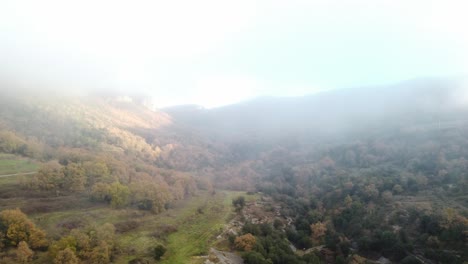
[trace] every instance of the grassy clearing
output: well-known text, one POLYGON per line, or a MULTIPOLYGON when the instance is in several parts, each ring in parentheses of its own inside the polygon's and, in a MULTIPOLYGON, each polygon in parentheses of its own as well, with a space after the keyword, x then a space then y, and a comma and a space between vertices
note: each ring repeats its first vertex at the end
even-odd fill
POLYGON ((25 203, 24 199, 19 199, 18 195, 19 183, 29 177, 31 177, 34 175, 15 175, 3 177, 1 175, 7 175, 12 174, 32 172, 37 171, 39 165, 31 160, 21 157, 9 154, 0 153, 0 198, 0 210, 4 204, 19 207, 20 205, 25 203))
POLYGON ((239 195, 245 196, 247 201, 255 199, 255 195, 247 195, 243 192, 232 192, 224 191, 210 197, 201 197, 190 206, 185 209, 185 215, 182 220, 178 227, 179 232, 174 233, 169 236, 168 243, 168 250, 166 257, 162 263, 202 263, 203 259, 193 258, 193 256, 202 255, 206 254, 215 241, 215 237, 223 230, 224 226, 233 216, 232 200, 239 195), (202 203, 201 212, 199 210, 202 203))
POLYGON ((0 175, 10 174, 21 173, 36 171, 38 168, 38 164, 35 163, 28 159, 9 154, 0 154, 0 175))
POLYGON ((125 263, 135 258, 151 258, 151 250, 160 243, 168 249, 161 262, 165 263, 202 263, 203 259, 193 257, 206 254, 211 246, 216 242, 216 236, 223 230, 224 226, 234 215, 232 200, 242 194, 248 201, 256 199, 256 195, 247 195, 243 192, 219 191, 214 195, 202 191, 198 195, 174 204, 174 208, 157 215, 138 210, 130 209, 114 210, 105 205, 93 205, 86 201, 79 199, 74 202, 69 201, 70 205, 69 209, 63 208, 46 213, 39 213, 30 215, 36 224, 47 232, 50 238, 56 239, 68 233, 70 228, 78 228, 90 225, 101 225, 105 223, 112 223, 117 227, 120 223, 133 222, 137 223, 130 231, 118 232, 116 237, 121 253, 113 262, 118 264, 125 263))
POLYGON ((177 227, 179 231, 170 235, 168 239, 168 249, 167 256, 163 263, 189 263, 192 256, 206 254, 209 248, 209 244, 213 237, 221 231, 232 210, 230 206, 225 206, 224 202, 229 195, 225 192, 221 192, 212 197, 197 197, 184 211, 184 212, 178 220, 177 227))

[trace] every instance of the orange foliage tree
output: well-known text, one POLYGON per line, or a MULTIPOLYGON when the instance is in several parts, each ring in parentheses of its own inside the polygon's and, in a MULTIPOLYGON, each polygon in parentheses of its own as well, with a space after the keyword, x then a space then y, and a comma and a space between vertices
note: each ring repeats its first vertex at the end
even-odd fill
POLYGON ((256 238, 252 234, 248 233, 247 234, 240 236, 236 238, 234 243, 236 248, 240 250, 249 251, 251 251, 256 242, 256 238))
POLYGON ((325 235, 327 230, 326 225, 326 224, 319 221, 319 222, 310 225, 310 226, 312 234, 311 237, 314 244, 319 244, 322 240, 322 239, 325 235))
POLYGON ((48 242, 47 241, 45 232, 37 228, 31 220, 29 220, 27 216, 18 209, 11 209, 0 212, 0 233, 5 234, 5 240, 7 245, 12 245, 16 246, 19 242, 24 241, 29 243, 32 248, 41 248, 47 246, 48 242))

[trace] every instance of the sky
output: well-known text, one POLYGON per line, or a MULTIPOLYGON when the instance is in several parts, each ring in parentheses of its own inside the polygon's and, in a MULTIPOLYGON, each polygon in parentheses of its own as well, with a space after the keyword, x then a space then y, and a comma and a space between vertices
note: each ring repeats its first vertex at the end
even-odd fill
MULTIPOLYGON (((107 0, 82 1, 48 0, 36 1, 6 0, 0 2, 0 82, 42 91, 58 91, 68 93, 103 91, 115 91, 122 94, 144 94, 152 98, 158 107, 182 104, 197 104, 209 108, 238 102, 261 96, 299 96, 333 89, 390 84, 415 78, 457 76, 467 74, 468 70, 468 4, 461 0, 391 0, 387 1, 371 0, 287 0, 239 0, 233 1, 215 0, 129 1, 107 0)), ((3 89, 11 89, 11 85, 2 85, 3 89)))

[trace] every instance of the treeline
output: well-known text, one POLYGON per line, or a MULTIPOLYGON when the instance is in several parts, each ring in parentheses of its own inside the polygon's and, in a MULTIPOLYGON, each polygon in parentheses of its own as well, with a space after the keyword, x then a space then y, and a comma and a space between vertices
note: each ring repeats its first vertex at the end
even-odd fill
MULTIPOLYGON (((196 193, 198 189, 196 181, 191 175, 175 171, 162 170, 148 166, 142 166, 136 171, 130 170, 125 173, 119 172, 117 167, 109 166, 105 161, 93 161, 73 162, 61 160, 62 164, 55 161, 48 162, 42 166, 37 174, 28 180, 23 180, 22 186, 28 190, 37 191, 53 196, 74 195, 87 195, 89 199, 95 202, 103 202, 108 204, 114 208, 121 208, 129 206, 135 207, 139 209, 158 213, 165 210, 172 201, 183 199, 196 193)), ((124 165, 121 169, 126 168, 124 165)), ((208 185, 210 183, 202 183, 208 185)))
POLYGON ((42 153, 42 145, 38 141, 33 138, 25 139, 8 130, 0 130, 0 153, 5 153, 18 155, 31 158, 41 158, 42 153))
POLYGON ((111 263, 112 259, 118 252, 118 247, 115 237, 115 227, 111 224, 107 223, 100 226, 95 225, 86 227, 79 229, 72 229, 68 235, 62 237, 56 241, 51 241, 43 230, 37 228, 33 222, 23 213, 18 209, 0 211, 0 245, 1 259, 2 263, 29 263, 34 260, 38 260, 42 263, 68 264, 89 263, 101 264, 102 263, 111 263), (47 252, 47 254, 37 254, 41 252, 47 252))

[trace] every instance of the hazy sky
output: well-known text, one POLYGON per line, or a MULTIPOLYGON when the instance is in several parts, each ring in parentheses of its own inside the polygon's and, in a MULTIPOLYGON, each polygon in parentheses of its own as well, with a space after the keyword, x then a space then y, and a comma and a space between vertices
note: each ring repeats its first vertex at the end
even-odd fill
POLYGON ((289 96, 308 94, 321 90, 357 86, 392 83, 407 79, 430 76, 449 76, 468 73, 468 5, 462 0, 412 0, 366 1, 326 0, 321 1, 265 0, 261 1, 247 0, 225 1, 221 0, 111 1, 36 1, 5 0, 0 2, 0 81, 17 83, 29 87, 52 87, 68 91, 113 89, 127 93, 135 91, 153 95, 158 106, 193 103, 211 107, 231 103, 262 95, 289 96))

